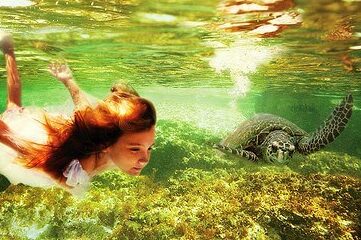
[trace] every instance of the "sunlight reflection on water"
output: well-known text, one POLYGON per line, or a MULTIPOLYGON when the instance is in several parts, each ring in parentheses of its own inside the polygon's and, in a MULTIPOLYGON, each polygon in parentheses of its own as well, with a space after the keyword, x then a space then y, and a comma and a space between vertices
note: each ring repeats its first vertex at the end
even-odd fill
POLYGON ((34 3, 30 1, 26 0, 15 0, 17 1, 11 0, 1 0, 0 3, 0 7, 25 7, 33 5, 34 3))
POLYGON ((277 46, 265 46, 261 45, 262 41, 261 39, 249 38, 248 39, 242 38, 238 38, 228 46, 220 47, 216 49, 214 54, 209 63, 211 67, 215 69, 216 72, 220 73, 225 71, 230 73, 231 78, 234 82, 234 86, 230 91, 230 95, 235 97, 244 96, 250 90, 251 84, 249 77, 249 75, 255 72, 259 66, 268 62, 283 51, 281 47, 277 46))

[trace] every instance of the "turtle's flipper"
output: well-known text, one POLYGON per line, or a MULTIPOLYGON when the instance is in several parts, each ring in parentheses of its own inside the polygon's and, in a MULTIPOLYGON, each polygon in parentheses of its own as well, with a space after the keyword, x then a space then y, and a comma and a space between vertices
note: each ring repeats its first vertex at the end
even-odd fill
POLYGON ((260 159, 256 156, 256 154, 250 151, 245 150, 241 149, 232 148, 224 145, 218 144, 214 144, 213 147, 223 151, 226 151, 239 156, 244 157, 252 161, 256 162, 260 159))
POLYGON ((334 109, 332 113, 324 123, 312 134, 304 137, 299 141, 298 145, 298 149, 300 153, 304 154, 308 154, 316 151, 330 143, 335 140, 335 139, 344 129, 346 125, 352 114, 353 99, 351 94, 348 94, 338 106, 334 109))

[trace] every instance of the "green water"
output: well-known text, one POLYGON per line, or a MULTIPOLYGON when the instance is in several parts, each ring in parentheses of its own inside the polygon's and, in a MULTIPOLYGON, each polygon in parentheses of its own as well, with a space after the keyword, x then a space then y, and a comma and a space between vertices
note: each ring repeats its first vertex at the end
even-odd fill
MULTIPOLYGON (((215 0, 180 1, 164 0, 60 1, 37 0, 33 6, 12 8, 0 7, 0 28, 13 33, 19 70, 23 81, 23 104, 51 108, 72 108, 67 91, 46 72, 49 62, 61 59, 69 63, 80 86, 94 97, 103 98, 114 81, 125 80, 156 105, 159 116, 157 143, 151 161, 140 178, 132 178, 116 173, 107 173, 95 179, 88 197, 84 200, 76 200, 59 189, 45 190, 21 186, 12 186, 1 194, 0 237, 6 239, 105 239, 236 239, 244 237, 248 239, 357 239, 361 234, 361 214, 359 209, 361 196, 361 110, 361 50, 351 50, 352 46, 360 46, 361 32, 361 2, 333 1, 296 1, 294 9, 303 14, 303 24, 286 28, 278 36, 269 38, 251 37, 243 32, 227 32, 218 27, 231 19, 217 10, 219 2, 215 0), (261 163, 253 164, 244 159, 218 153, 209 146, 221 139, 241 121, 259 112, 269 112, 285 117, 309 132, 316 129, 328 115, 336 104, 350 91, 354 97, 354 113, 344 132, 324 150, 309 156, 297 156, 288 166, 275 166, 261 163), (345 19, 350 20, 353 36, 345 40, 330 40, 325 37, 337 23, 345 19), (347 70, 342 60, 346 54, 352 61, 352 71, 347 70)), ((6 95, 6 74, 3 66, 0 70, 0 106, 4 110, 6 95)), ((5 66, 2 58, 0 65, 5 66)))

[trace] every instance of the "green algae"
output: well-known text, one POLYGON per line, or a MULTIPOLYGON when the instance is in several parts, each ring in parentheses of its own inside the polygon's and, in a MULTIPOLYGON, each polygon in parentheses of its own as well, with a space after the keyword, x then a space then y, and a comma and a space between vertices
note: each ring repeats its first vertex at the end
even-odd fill
POLYGON ((23 185, 11 186, 0 195, 0 234, 3 238, 26 239, 31 235, 33 239, 357 239, 361 230, 360 220, 361 214, 359 207, 361 203, 360 159, 348 155, 330 152, 325 150, 308 156, 298 156, 288 165, 271 165, 263 163, 252 163, 247 160, 221 153, 211 147, 211 142, 219 139, 206 131, 198 129, 189 124, 163 121, 158 127, 159 133, 151 164, 147 168, 144 176, 134 177, 115 172, 106 172, 94 178, 90 189, 85 198, 74 198, 69 193, 57 188, 44 189, 28 187, 23 185))
POLYGON ((246 238, 283 239, 303 239, 355 237, 361 226, 359 220, 361 215, 359 207, 361 196, 361 183, 359 179, 345 176, 333 176, 322 174, 301 175, 294 173, 286 173, 263 172, 249 173, 242 170, 231 170, 217 169, 210 171, 190 169, 179 172, 165 185, 156 184, 151 177, 132 178, 115 173, 108 173, 94 180, 92 188, 85 199, 78 200, 61 190, 57 189, 47 190, 22 186, 13 186, 1 195, 1 236, 25 238, 28 233, 18 226, 26 227, 35 226, 42 230, 37 239, 71 239, 78 236, 84 239, 200 239, 233 239, 246 238), (109 182, 109 186, 98 183, 108 178, 119 180, 109 182))

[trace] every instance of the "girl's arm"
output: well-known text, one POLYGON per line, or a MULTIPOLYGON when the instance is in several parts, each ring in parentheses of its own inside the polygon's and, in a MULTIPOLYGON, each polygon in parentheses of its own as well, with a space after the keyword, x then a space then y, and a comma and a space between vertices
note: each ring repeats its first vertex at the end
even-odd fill
POLYGON ((82 108, 90 105, 90 103, 85 94, 79 87, 78 85, 73 78, 72 73, 70 69, 67 64, 66 64, 53 63, 49 65, 49 72, 56 78, 65 85, 65 86, 69 91, 76 109, 78 108, 82 108))

